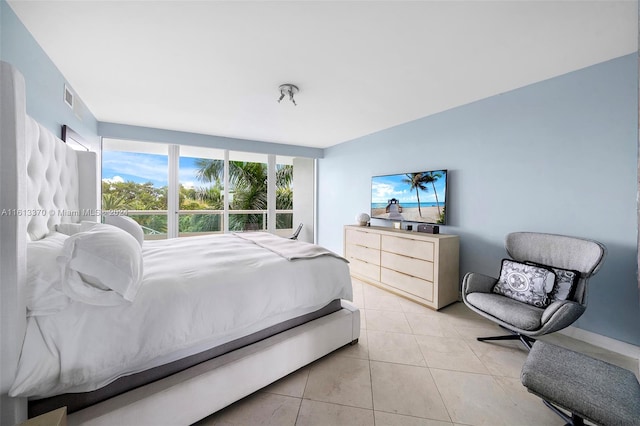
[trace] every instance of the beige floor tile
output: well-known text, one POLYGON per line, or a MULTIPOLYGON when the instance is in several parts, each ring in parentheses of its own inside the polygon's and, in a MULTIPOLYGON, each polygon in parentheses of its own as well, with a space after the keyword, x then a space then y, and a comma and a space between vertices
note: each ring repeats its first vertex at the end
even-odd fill
MULTIPOLYGON (((490 327, 494 328, 497 327, 495 323, 485 318, 470 311, 468 314, 457 316, 459 315, 444 315, 440 317, 444 319, 453 326, 460 327, 490 327)), ((504 330, 500 333, 504 334, 504 330)))
POLYGON ((408 416, 383 412, 379 411, 374 411, 376 426, 452 426, 452 423, 448 422, 408 416))
POLYGON ((471 350, 463 338, 457 337, 446 337, 422 335, 416 335, 415 337, 421 349, 435 352, 452 353, 471 352, 471 350))
POLYGON ((498 344, 494 343, 481 342, 467 338, 467 343, 489 372, 490 374, 500 377, 506 377, 519 378, 523 364, 526 359, 528 352, 522 343, 518 341, 513 341, 508 343, 502 342, 498 344))
POLYGON ((373 390, 374 406, 376 410, 397 414, 402 414, 417 417, 428 418, 433 420, 450 421, 450 419, 442 399, 428 369, 421 367, 371 361, 371 373, 373 390))
POLYGON ((399 302, 403 312, 408 313, 418 313, 435 316, 440 315, 437 311, 417 303, 405 298, 399 298, 399 302))
POLYGON ((369 358, 372 360, 419 366, 426 366, 426 363, 414 336, 410 334, 394 333, 367 330, 369 350, 369 358))
POLYGON ((491 375, 435 369, 430 369, 435 382, 453 422, 474 425, 519 425, 522 419, 518 415, 514 404, 504 390, 491 375))
POLYGON ((324 358, 318 362, 313 364, 311 368, 304 393, 304 398, 319 401, 339 404, 369 409, 373 408, 372 401, 371 380, 368 360, 356 359, 335 354, 324 358))
POLYGON ((448 370, 461 371, 485 374, 489 374, 487 368, 461 338, 451 338, 431 336, 415 336, 419 346, 422 352, 428 367, 448 370))
POLYGON ((349 357, 363 359, 369 359, 369 357, 367 331, 366 329, 360 329, 360 336, 357 344, 353 345, 348 345, 344 346, 337 351, 338 355, 349 357))
POLYGON ((363 285, 364 302, 366 310, 367 309, 395 311, 403 312, 400 303, 401 298, 391 293, 376 287, 369 285, 363 285))
POLYGON ((300 398, 302 398, 305 389, 310 368, 309 367, 305 367, 294 372, 261 390, 265 392, 300 398))
POLYGON ((459 317, 466 316, 480 316, 474 312, 466 306, 463 302, 459 301, 460 302, 453 303, 441 309, 439 312, 445 315, 450 315, 459 317))
POLYGON ((411 334, 412 330, 403 312, 376 310, 371 310, 367 309, 366 312, 367 329, 376 331, 395 332, 411 334))
POLYGON ((268 393, 256 393, 200 421, 195 425, 200 426, 262 425, 285 426, 295 424, 302 399, 268 393))
POLYGON ((501 377, 495 377, 496 382, 502 387, 515 405, 514 409, 516 415, 522 419, 521 423, 523 426, 528 425, 535 426, 539 425, 554 426, 561 426, 565 424, 560 417, 544 405, 540 398, 528 392, 521 382, 519 378, 501 377))
POLYGON ((482 323, 477 323, 473 325, 456 323, 451 324, 459 335, 463 337, 468 337, 472 338, 505 335, 510 333, 497 325, 486 322, 482 323))
MULTIPOLYGON (((263 424, 292 425, 367 425, 422 426, 503 424, 518 425, 561 425, 562 421, 520 383, 519 374, 527 352, 519 341, 478 342, 475 337, 507 334, 504 330, 470 310, 462 303, 455 303, 437 312, 357 280, 353 280, 355 304, 361 308, 361 333, 358 345, 346 346, 252 395, 201 421, 196 425, 259 425, 263 424)), ((621 355, 555 332, 543 340, 587 354, 638 373, 638 360, 621 355)))
POLYGON ((362 308, 358 311, 360 311, 360 324, 361 328, 366 329, 366 310, 363 308, 362 308))
POLYGON ((448 322, 446 318, 437 315, 421 313, 412 313, 408 312, 404 314, 410 326, 413 334, 420 335, 425 335, 447 337, 457 337, 459 336, 455 328, 448 322))
POLYGON ((373 410, 352 407, 303 399, 296 424, 298 426, 374 426, 373 410))

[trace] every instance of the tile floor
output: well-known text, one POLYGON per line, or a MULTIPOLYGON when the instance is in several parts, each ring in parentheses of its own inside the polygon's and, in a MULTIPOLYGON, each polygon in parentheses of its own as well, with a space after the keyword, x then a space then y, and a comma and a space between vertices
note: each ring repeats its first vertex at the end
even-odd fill
MULTIPOLYGON (((474 339, 478 336, 504 334, 500 328, 469 310, 460 302, 436 312, 354 279, 354 302, 361 310, 361 336, 357 345, 344 347, 327 356, 201 421, 197 425, 377 425, 417 425, 425 426, 448 425, 559 425, 565 424, 520 384, 519 374, 527 353, 519 342, 483 343, 474 339)), ((580 351, 632 370, 638 375, 638 361, 561 335, 554 335, 545 340, 580 351)))

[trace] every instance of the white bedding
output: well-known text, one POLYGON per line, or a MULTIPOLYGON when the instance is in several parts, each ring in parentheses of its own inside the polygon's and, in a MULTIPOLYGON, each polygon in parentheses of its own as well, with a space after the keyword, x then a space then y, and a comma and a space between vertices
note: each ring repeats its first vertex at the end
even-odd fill
POLYGON ((257 331, 274 324, 316 310, 337 298, 352 300, 352 291, 347 262, 338 257, 325 255, 316 258, 289 260, 250 241, 231 234, 144 242, 144 279, 137 296, 132 303, 106 307, 88 305, 74 300, 62 311, 49 316, 29 317, 25 340, 16 379, 10 391, 11 396, 45 397, 67 392, 83 392, 97 389, 120 377, 160 365, 257 331))

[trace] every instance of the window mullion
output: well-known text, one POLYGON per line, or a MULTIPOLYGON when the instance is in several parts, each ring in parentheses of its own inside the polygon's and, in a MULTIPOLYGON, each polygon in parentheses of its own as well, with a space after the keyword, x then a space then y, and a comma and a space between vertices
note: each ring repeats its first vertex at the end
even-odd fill
POLYGON ((229 173, 229 150, 224 150, 223 180, 224 181, 223 186, 223 209, 224 207, 223 216, 223 233, 229 233, 229 180, 230 182, 229 173))
POLYGON ((276 155, 270 154, 267 159, 267 231, 271 233, 276 233, 276 155))
POLYGON ((178 237, 178 222, 179 200, 179 161, 180 149, 179 145, 168 145, 168 182, 167 205, 167 238, 174 238, 178 237))

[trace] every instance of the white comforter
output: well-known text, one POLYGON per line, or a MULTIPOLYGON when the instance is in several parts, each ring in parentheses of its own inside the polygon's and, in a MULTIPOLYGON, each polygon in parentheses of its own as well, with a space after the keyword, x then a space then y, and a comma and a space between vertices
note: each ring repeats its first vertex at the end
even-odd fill
POLYGON ((101 307, 74 302, 66 309, 53 315, 29 318, 26 335, 16 380, 10 392, 12 396, 44 397, 67 392, 83 392, 97 389, 122 376, 144 370, 237 338, 285 320, 316 310, 335 298, 352 299, 352 292, 347 262, 338 257, 325 255, 313 258, 289 260, 248 240, 228 234, 145 242, 143 246, 144 268, 143 283, 134 302, 119 306, 101 307))

